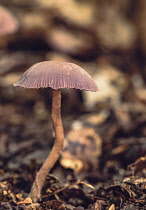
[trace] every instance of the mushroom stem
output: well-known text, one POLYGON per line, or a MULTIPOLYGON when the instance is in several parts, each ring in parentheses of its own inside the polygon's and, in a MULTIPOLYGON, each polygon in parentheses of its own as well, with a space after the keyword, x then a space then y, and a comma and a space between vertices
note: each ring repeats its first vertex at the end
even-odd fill
POLYGON ((37 174, 31 189, 30 196, 31 197, 33 202, 38 202, 36 201, 40 200, 41 195, 41 191, 43 187, 45 181, 48 174, 58 159, 62 151, 64 142, 64 132, 62 124, 61 115, 61 91, 59 90, 54 90, 53 88, 52 105, 52 110, 51 114, 53 126, 55 133, 55 139, 53 147, 49 155, 41 167, 38 173, 37 174))

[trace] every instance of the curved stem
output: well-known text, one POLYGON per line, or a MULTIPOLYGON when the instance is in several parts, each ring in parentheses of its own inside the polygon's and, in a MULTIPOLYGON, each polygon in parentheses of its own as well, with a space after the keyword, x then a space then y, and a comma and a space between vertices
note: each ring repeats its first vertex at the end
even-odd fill
POLYGON ((33 202, 37 202, 40 199, 41 195, 41 191, 42 189, 47 176, 50 171, 55 164, 59 157, 62 151, 64 142, 64 132, 62 124, 61 115, 61 91, 59 90, 53 90, 52 103, 52 109, 51 114, 53 126, 55 133, 55 139, 53 147, 49 155, 41 167, 38 173, 37 174, 31 189, 30 196, 31 197, 33 202))

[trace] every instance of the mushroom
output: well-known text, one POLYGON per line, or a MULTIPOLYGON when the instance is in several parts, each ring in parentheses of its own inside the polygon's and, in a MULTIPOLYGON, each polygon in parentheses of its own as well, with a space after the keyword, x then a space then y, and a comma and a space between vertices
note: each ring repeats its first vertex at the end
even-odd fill
POLYGON ((18 21, 14 15, 5 7, 1 5, 0 6, 0 36, 4 36, 6 35, 15 33, 18 29, 19 25, 18 21))
POLYGON ((45 88, 50 87, 53 89, 51 117, 55 134, 55 139, 53 147, 49 155, 41 167, 37 174, 31 189, 30 196, 33 202, 37 202, 41 197, 41 191, 47 175, 50 171, 58 159, 62 151, 64 142, 64 132, 62 124, 61 115, 61 88, 73 88, 83 90, 97 92, 98 88, 96 84, 88 73, 83 69, 77 65, 72 63, 67 62, 51 61, 46 61, 35 64, 26 71, 22 76, 19 81, 14 84, 14 86, 18 86, 26 88, 45 88))

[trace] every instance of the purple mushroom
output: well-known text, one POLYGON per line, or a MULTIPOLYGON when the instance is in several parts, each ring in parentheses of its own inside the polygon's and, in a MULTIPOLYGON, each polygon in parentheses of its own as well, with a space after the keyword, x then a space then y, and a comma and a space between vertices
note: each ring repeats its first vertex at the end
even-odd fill
POLYGON ((0 6, 0 36, 4 36, 6 35, 15 33, 18 29, 19 27, 19 23, 15 16, 5 7, 1 5, 0 6))
POLYGON ((33 185, 31 189, 30 197, 31 197, 33 202, 37 202, 41 197, 41 191, 48 173, 49 173, 52 168, 58 159, 62 151, 64 142, 64 132, 62 124, 61 115, 61 88, 73 88, 83 90, 97 92, 98 88, 96 84, 88 73, 83 69, 77 65, 72 63, 67 62, 51 61, 46 61, 35 64, 26 71, 22 76, 18 82, 13 85, 18 86, 26 88, 44 88, 51 87, 53 92, 52 101, 52 107, 51 116, 54 130, 55 134, 55 138, 54 145, 49 155, 41 167, 35 178, 33 185))

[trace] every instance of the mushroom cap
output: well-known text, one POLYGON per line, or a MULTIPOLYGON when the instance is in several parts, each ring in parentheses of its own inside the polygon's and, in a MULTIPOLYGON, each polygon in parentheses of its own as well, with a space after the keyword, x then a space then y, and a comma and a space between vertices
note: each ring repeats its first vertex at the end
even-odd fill
POLYGON ((14 15, 5 7, 1 5, 0 6, 0 36, 3 36, 9 34, 15 33, 18 29, 19 25, 18 21, 14 15))
POLYGON ((84 69, 77 65, 72 63, 67 62, 53 61, 42 61, 44 62, 37 63, 30 67, 22 76, 19 81, 14 84, 14 86, 18 86, 26 88, 44 88, 51 87, 51 88, 56 90, 62 88, 73 88, 83 90, 97 92, 98 88, 96 84, 91 77, 84 69))

